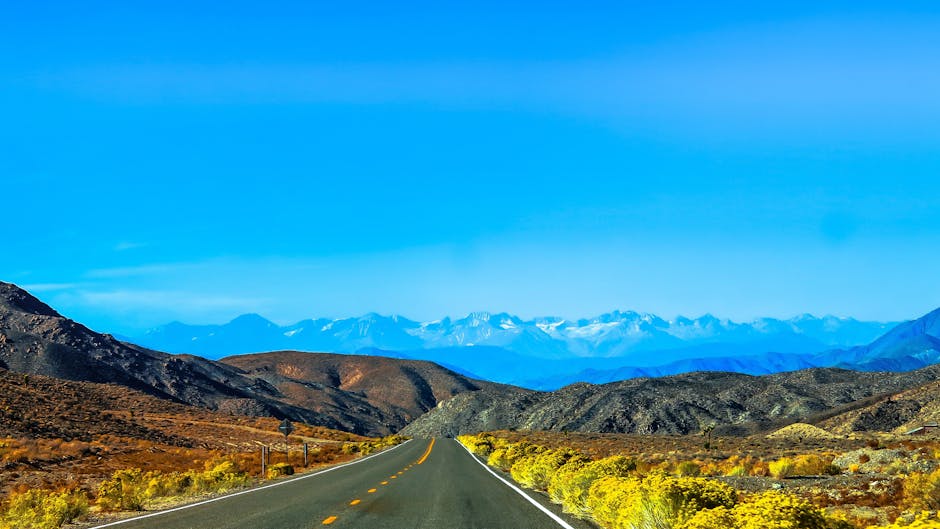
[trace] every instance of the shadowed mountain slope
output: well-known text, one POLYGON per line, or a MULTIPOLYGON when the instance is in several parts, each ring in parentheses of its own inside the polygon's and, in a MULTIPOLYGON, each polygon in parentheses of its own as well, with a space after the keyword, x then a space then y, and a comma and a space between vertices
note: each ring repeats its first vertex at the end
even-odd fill
POLYGON ((41 375, 75 381, 117 384, 160 398, 230 413, 288 417, 311 424, 371 435, 382 435, 395 432, 445 398, 460 392, 479 389, 478 383, 431 363, 416 361, 405 362, 392 359, 306 353, 273 353, 250 358, 233 358, 224 363, 187 355, 173 355, 122 342, 109 335, 97 333, 60 315, 50 307, 15 285, 0 282, 0 367, 13 372, 41 375))
POLYGON ((918 371, 907 373, 879 373, 820 368, 761 376, 721 372, 698 372, 659 378, 636 379, 601 385, 574 384, 553 392, 542 393, 512 388, 498 388, 458 395, 409 425, 402 433, 408 435, 447 435, 497 429, 519 429, 594 432, 687 434, 699 432, 704 425, 715 424, 723 433, 746 433, 809 417, 874 396, 894 393, 935 380, 940 373, 940 367, 932 366, 918 371))

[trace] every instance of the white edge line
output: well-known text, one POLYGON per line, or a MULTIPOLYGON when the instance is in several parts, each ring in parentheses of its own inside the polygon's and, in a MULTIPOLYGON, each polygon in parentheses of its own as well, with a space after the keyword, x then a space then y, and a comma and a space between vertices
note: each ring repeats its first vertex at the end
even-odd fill
POLYGON ((565 529, 574 529, 570 524, 532 498, 520 488, 503 478, 481 461, 463 444, 455 440, 459 445, 465 449, 474 461, 475 461, 491 474, 519 494, 524 498, 565 529))
POLYGON ((387 450, 350 462, 328 468, 314 473, 302 475, 298 477, 259 487, 233 493, 203 501, 152 513, 92 527, 88 529, 101 529, 140 520, 163 515, 223 500, 234 497, 284 485, 326 473, 341 468, 353 465, 390 452, 395 449, 411 441, 411 439, 387 450))

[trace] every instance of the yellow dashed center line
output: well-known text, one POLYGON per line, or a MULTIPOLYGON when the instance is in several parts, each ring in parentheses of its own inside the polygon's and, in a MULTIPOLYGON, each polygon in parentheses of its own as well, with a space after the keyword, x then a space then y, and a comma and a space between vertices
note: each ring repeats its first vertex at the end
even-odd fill
POLYGON ((436 440, 432 438, 430 443, 427 449, 423 455, 416 463, 416 464, 421 465, 427 458, 430 454, 433 448, 435 441, 436 440))
MULTIPOLYGON (((420 465, 427 459, 432 451, 435 441, 433 438, 427 448, 419 460, 406 466, 402 471, 398 471, 396 475, 392 475, 389 479, 397 479, 398 475, 403 475, 405 471, 409 470, 415 465, 420 465)), ((329 525, 335 522, 339 518, 336 516, 330 516, 322 521, 322 525, 329 525)), ((351 506, 355 506, 361 503, 362 499, 354 499, 348 504, 351 506)), ((377 492, 377 488, 372 488, 367 491, 370 494, 377 492)), ((388 485, 390 481, 382 481, 380 485, 388 485)))

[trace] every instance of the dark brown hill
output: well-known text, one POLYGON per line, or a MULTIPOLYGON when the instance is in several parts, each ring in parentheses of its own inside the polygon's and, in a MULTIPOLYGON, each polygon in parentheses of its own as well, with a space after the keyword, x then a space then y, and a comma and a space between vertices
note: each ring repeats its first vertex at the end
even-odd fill
POLYGON ((458 394, 498 386, 491 383, 472 380, 430 362, 392 359, 384 357, 295 352, 287 351, 235 356, 222 359, 222 363, 236 367, 247 375, 261 380, 277 388, 283 402, 319 414, 337 418, 344 430, 357 432, 368 431, 386 433, 396 432, 417 417, 458 394))
POLYGON ((97 333, 61 315, 16 285, 0 282, 0 368, 19 373, 48 376, 68 380, 120 385, 160 398, 220 411, 250 415, 269 415, 292 418, 309 424, 369 435, 383 435, 396 432, 416 417, 456 394, 490 386, 469 379, 429 362, 396 360, 387 358, 309 353, 270 353, 229 358, 223 363, 187 355, 173 355, 122 342, 109 335, 97 333))
POLYGON ((232 367, 187 355, 172 355, 121 342, 109 335, 97 333, 76 322, 63 317, 46 305, 15 285, 0 282, 0 366, 15 372, 42 375, 69 380, 119 384, 154 396, 213 409, 235 409, 251 403, 246 409, 261 413, 290 413, 276 400, 277 390, 261 381, 244 376, 232 367))
POLYGON ((940 372, 940 365, 907 373, 882 373, 858 372, 839 369, 813 369, 762 376, 717 372, 699 372, 660 378, 636 379, 601 385, 575 384, 554 392, 540 393, 512 388, 499 388, 458 395, 414 422, 402 432, 407 435, 447 435, 497 429, 520 429, 591 432, 688 434, 699 432, 704 425, 715 424, 720 432, 728 434, 745 434, 824 414, 840 407, 849 407, 862 399, 894 393, 935 380, 940 372))

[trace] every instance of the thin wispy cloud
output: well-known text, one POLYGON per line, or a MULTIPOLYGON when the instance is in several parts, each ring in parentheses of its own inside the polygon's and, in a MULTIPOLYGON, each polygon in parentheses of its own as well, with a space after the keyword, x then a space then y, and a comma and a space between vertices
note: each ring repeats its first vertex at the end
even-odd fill
POLYGON ((115 245, 114 250, 118 252, 122 252, 142 248, 148 246, 148 243, 140 242, 122 241, 115 245))
POLYGON ((33 293, 63 291, 78 288, 82 285, 78 283, 32 283, 30 284, 24 284, 20 286, 26 290, 33 293))

